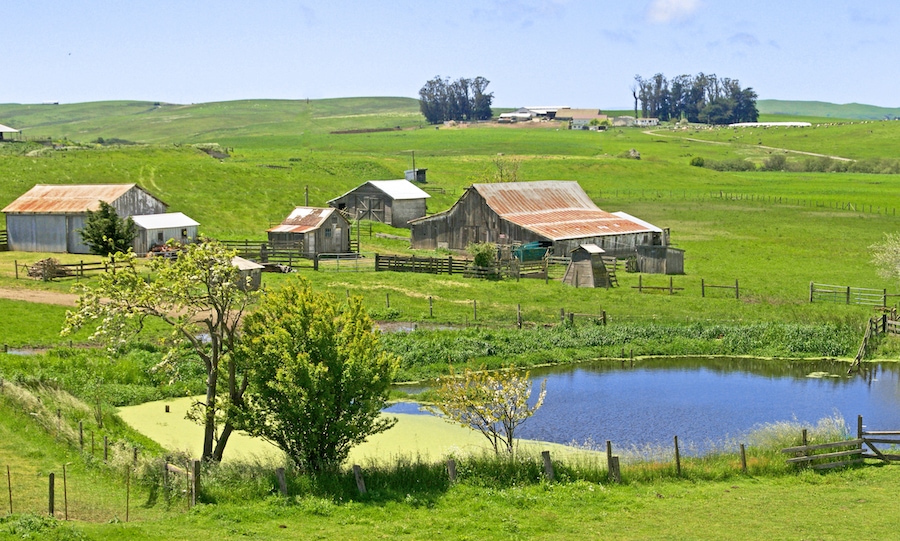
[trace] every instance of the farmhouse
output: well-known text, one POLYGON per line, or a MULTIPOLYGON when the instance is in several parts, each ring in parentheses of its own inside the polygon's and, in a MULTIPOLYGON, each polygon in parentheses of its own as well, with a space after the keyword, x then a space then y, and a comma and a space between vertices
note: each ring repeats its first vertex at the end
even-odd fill
POLYGON ((633 255, 638 245, 668 245, 668 234, 661 229, 624 213, 610 213, 599 209, 575 181, 536 181, 487 184, 473 184, 449 210, 410 222, 412 248, 464 250, 470 243, 485 242, 509 244, 545 241, 551 243, 554 255, 567 255, 584 244, 594 244, 611 256, 633 255))
POLYGON ((143 215, 136 215, 131 217, 136 226, 137 233, 133 244, 135 253, 140 255, 148 253, 154 246, 162 245, 172 239, 182 243, 189 243, 197 241, 199 223, 180 212, 170 213, 143 215))
POLYGON ((88 211, 99 210, 101 200, 112 206, 120 217, 124 218, 136 215, 158 214, 166 212, 166 204, 135 184, 83 185, 44 185, 38 184, 3 209, 6 216, 9 250, 89 254, 89 247, 83 242, 80 231, 85 225, 88 211))
POLYGON ((407 180, 372 180, 328 202, 329 206, 336 208, 351 220, 363 219, 377 221, 396 227, 407 228, 410 220, 426 216, 426 201, 430 195, 407 180))
POLYGON ((321 253, 346 253, 350 251, 349 222, 340 212, 332 208, 296 207, 281 224, 268 230, 268 240, 274 249, 299 247, 304 255, 311 257, 321 253))
POLYGON ((598 109, 561 109, 557 111, 555 119, 559 121, 568 121, 570 129, 582 130, 589 129, 591 122, 596 121, 608 120, 608 116, 604 114, 598 109))

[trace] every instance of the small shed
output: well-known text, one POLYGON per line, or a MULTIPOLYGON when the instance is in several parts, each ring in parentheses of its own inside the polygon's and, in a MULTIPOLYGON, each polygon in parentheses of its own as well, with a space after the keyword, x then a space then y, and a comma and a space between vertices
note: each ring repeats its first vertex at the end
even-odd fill
POLYGON ((199 223, 180 212, 174 213, 168 213, 145 215, 136 215, 131 217, 137 227, 137 234, 133 244, 135 253, 141 255, 150 252, 154 246, 161 245, 173 239, 184 244, 197 241, 199 223))
POLYGON ((136 184, 70 185, 48 185, 38 184, 4 208, 10 250, 37 252, 75 253, 84 254, 90 253, 89 247, 84 243, 80 232, 85 226, 88 211, 98 211, 102 200, 112 206, 121 219, 136 215, 158 214, 166 212, 167 205, 136 184))
POLYGON ((238 269, 240 278, 238 283, 238 287, 243 290, 255 291, 261 287, 261 273, 264 266, 235 255, 232 259, 232 265, 238 269))
POLYGON ((410 228, 408 221, 426 216, 426 202, 430 195, 407 180, 402 180, 376 180, 370 181, 328 202, 329 206, 338 209, 351 220, 371 220, 381 222, 399 228, 410 228))
POLYGON ((663 274, 671 275, 678 274, 684 274, 684 250, 668 246, 651 246, 647 245, 637 247, 636 263, 637 271, 642 273, 663 274))
POLYGON ((583 244, 571 251, 571 258, 562 282, 575 287, 586 287, 593 288, 610 286, 609 275, 602 258, 605 251, 595 244, 583 244))
POLYGON ((299 247, 306 257, 313 257, 317 254, 324 253, 346 253, 350 251, 350 226, 348 220, 334 208, 296 207, 280 225, 271 228, 267 231, 269 242, 274 249, 295 249, 299 247))
POLYGON ((14 128, 0 124, 0 141, 4 140, 5 134, 18 134, 21 132, 14 128))

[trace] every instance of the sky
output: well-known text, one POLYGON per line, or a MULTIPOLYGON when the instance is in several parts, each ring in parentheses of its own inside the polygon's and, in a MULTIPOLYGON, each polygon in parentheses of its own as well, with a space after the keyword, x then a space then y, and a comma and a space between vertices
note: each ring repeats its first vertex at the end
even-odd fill
POLYGON ((897 55, 900 50, 900 3, 896 0, 311 0, 73 0, 7 1, 0 2, 0 103, 71 103, 111 100, 147 100, 181 104, 249 99, 309 99, 374 96, 418 97, 418 90, 433 77, 487 77, 496 107, 548 105, 626 109, 634 106, 630 89, 637 74, 647 78, 659 72, 669 78, 701 72, 739 80, 742 87, 752 87, 761 99, 806 100, 899 107, 900 95, 897 55))

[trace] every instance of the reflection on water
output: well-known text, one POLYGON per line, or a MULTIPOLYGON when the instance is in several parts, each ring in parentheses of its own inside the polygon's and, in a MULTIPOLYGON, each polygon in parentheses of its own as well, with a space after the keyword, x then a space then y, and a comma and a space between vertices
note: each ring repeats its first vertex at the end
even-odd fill
MULTIPOLYGON (((700 453, 722 445, 725 441, 737 439, 762 424, 789 421, 811 426, 823 418, 841 415, 855 431, 857 415, 861 415, 870 430, 900 430, 900 367, 892 363, 865 363, 863 373, 847 375, 848 364, 834 361, 800 362, 747 359, 691 359, 648 360, 629 362, 603 362, 534 369, 531 375, 537 380, 547 378, 547 396, 543 407, 519 428, 519 437, 562 443, 603 443, 609 439, 618 449, 649 445, 670 446, 674 435, 700 453)), ((417 407, 405 405, 403 413, 416 413, 417 407)))

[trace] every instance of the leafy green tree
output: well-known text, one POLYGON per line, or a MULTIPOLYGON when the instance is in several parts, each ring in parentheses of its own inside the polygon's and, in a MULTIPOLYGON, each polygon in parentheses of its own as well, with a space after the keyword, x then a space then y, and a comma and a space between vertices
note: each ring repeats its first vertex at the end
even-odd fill
POLYGON ((225 447, 235 427, 232 414, 243 406, 243 396, 248 384, 246 376, 240 370, 234 354, 238 343, 238 325, 244 311, 256 295, 241 287, 239 270, 231 264, 234 253, 215 241, 188 245, 174 260, 159 258, 151 260, 150 267, 157 278, 149 282, 136 270, 134 253, 120 253, 110 256, 109 262, 117 267, 115 272, 102 273, 94 286, 81 285, 77 311, 68 311, 63 334, 67 334, 91 322, 98 324, 93 338, 102 340, 113 350, 120 348, 140 332, 148 319, 159 320, 172 329, 171 342, 163 365, 198 361, 204 369, 206 390, 205 399, 194 404, 191 416, 204 426, 203 459, 209 461, 221 461, 225 447), (185 345, 189 346, 192 356, 183 356, 185 345))
POLYGON ((314 293, 308 281, 301 279, 282 288, 264 293, 258 309, 246 317, 240 355, 247 368, 251 385, 247 395, 244 426, 250 433, 272 442, 300 467, 311 472, 334 471, 346 458, 351 448, 371 435, 385 431, 394 425, 397 419, 381 416, 398 363, 395 357, 381 350, 370 319, 359 298, 350 298, 344 306, 328 295, 314 293))
POLYGON ((476 267, 491 267, 495 265, 497 260, 497 246, 493 243, 486 242, 482 243, 470 243, 466 248, 467 252, 473 257, 473 262, 476 267))
POLYGON ((450 375, 440 378, 436 392, 438 399, 434 409, 444 415, 446 419, 478 431, 488 439, 497 455, 502 449, 511 455, 515 452, 515 434, 518 427, 542 406, 546 393, 546 380, 542 381, 539 396, 533 404, 529 405, 532 389, 529 372, 521 373, 511 368, 494 372, 482 370, 476 371, 466 369, 459 377, 451 370, 450 375))
POLYGON ((87 211, 87 216, 84 228, 79 231, 85 244, 89 247, 91 253, 104 256, 118 252, 127 252, 137 234, 135 222, 129 217, 124 219, 119 217, 115 208, 104 201, 100 201, 100 208, 96 211, 87 211))

